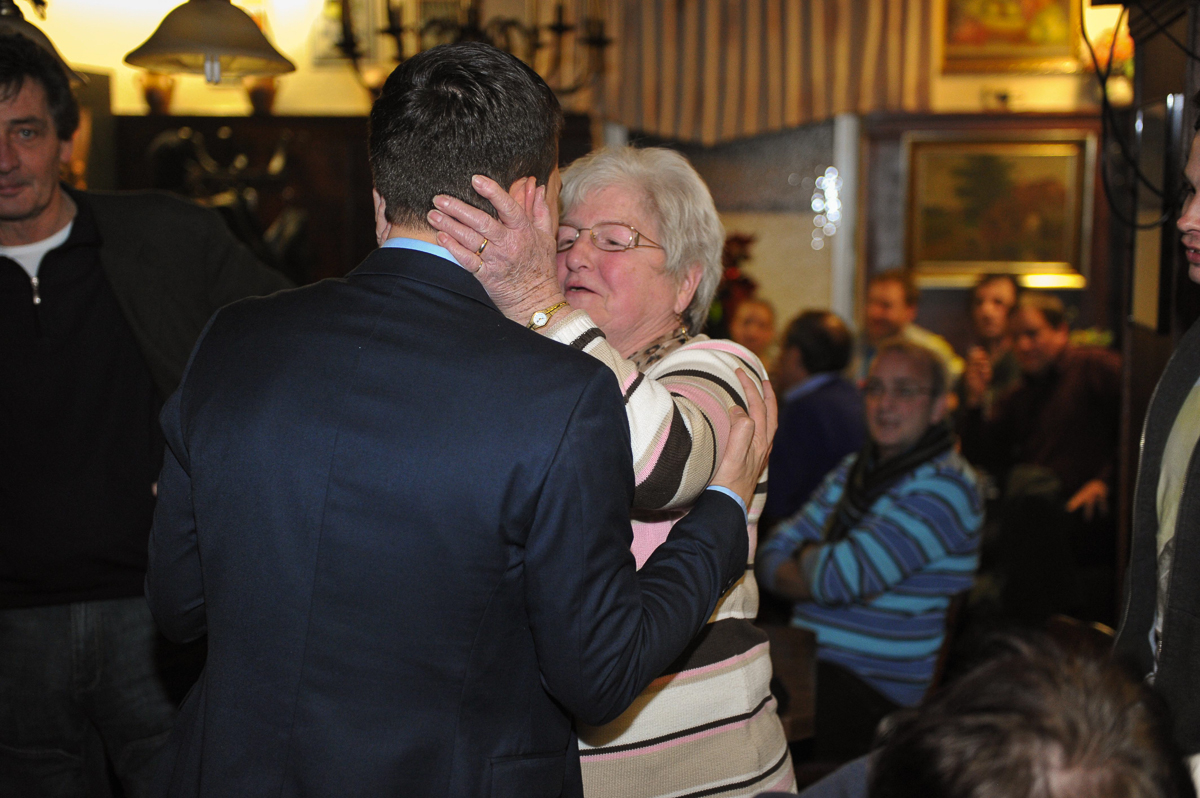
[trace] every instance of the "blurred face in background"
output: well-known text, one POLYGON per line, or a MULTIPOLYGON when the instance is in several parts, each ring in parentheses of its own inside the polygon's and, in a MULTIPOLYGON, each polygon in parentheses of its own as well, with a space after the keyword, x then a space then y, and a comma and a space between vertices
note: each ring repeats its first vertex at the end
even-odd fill
POLYGON ((906 326, 915 320, 917 313, 916 305, 907 305, 903 284, 892 279, 873 283, 868 287, 865 312, 865 331, 869 342, 876 343, 899 334, 906 326))
POLYGON ((996 341, 1007 336, 1010 316, 1017 299, 1014 285, 1009 279, 987 281, 975 288, 972 294, 971 315, 976 336, 981 340, 987 342, 996 341))
POLYGON ((1028 375, 1036 375, 1045 371, 1064 352, 1069 340, 1069 328, 1065 323, 1057 329, 1051 325, 1040 310, 1030 307, 1018 307, 1012 318, 1013 350, 1022 372, 1028 375))
POLYGON ((729 326, 730 336, 733 341, 744 346, 756 355, 762 358, 774 340, 775 333, 773 312, 769 306, 761 302, 753 300, 745 300, 737 306, 729 326))
POLYGON ((903 352, 885 351, 873 362, 864 387, 864 397, 867 425, 871 439, 877 446, 881 461, 889 459, 907 450, 917 442, 933 424, 940 422, 946 414, 946 398, 932 396, 932 377, 925 366, 903 352))

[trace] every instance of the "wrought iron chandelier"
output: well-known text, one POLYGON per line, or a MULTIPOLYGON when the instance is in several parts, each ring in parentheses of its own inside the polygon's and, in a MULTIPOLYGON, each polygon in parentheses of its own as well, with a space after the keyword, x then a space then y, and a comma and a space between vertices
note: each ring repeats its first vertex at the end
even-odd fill
MULTIPOLYGON (((536 19, 531 23, 511 17, 494 17, 482 23, 482 0, 472 0, 458 18, 435 18, 415 25, 405 25, 402 0, 385 0, 387 24, 377 32, 395 41, 397 63, 435 45, 468 41, 487 42, 533 65, 540 49, 549 48, 548 66, 542 75, 553 91, 561 97, 573 95, 592 83, 604 73, 604 52, 613 40, 606 35, 604 18, 598 15, 584 15, 579 25, 568 23, 564 3, 555 4, 555 22, 541 26, 536 19), (567 41, 570 36, 576 37, 574 70, 567 70, 567 41), (415 37, 417 45, 415 49, 406 46, 406 42, 415 37)), ((342 0, 341 9, 341 36, 336 46, 349 61, 363 84, 373 91, 378 89, 363 78, 364 51, 355 28, 351 3, 342 0)))

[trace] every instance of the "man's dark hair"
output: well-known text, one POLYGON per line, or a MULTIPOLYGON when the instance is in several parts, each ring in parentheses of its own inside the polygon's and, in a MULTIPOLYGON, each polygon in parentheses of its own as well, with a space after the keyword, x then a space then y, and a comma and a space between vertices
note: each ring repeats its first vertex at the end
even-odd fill
POLYGON ((1181 754, 1173 743, 1161 700, 1111 660, 1065 651, 1047 639, 1010 639, 1005 644, 1005 651, 959 679, 891 729, 871 773, 870 798, 1132 798, 1172 798, 1195 795, 1181 754))
POLYGON ((842 371, 848 365, 852 352, 853 338, 845 323, 834 313, 821 310, 808 310, 800 314, 789 323, 784 336, 783 347, 798 349, 804 369, 811 374, 842 371))
POLYGON ((884 339, 877 347, 875 357, 872 363, 877 363, 885 354, 897 354, 907 358, 927 372, 930 380, 930 394, 935 400, 943 395, 948 387, 948 371, 947 364, 937 352, 925 346, 900 336, 884 339))
POLYGON ((531 175, 544 185, 556 166, 562 112, 556 97, 543 80, 520 60, 484 43, 464 43, 435 47, 405 61, 391 73, 372 108, 369 120, 369 153, 375 188, 385 201, 387 217, 393 224, 419 228, 428 226, 425 217, 436 194, 449 194, 494 215, 496 210, 471 188, 472 175, 485 174, 506 189, 518 178, 531 175))
POLYGON ((881 283, 894 282, 900 284, 903 290, 905 304, 910 307, 915 307, 919 300, 920 292, 911 272, 904 269, 891 269, 872 275, 868 281, 868 288, 873 285, 881 283))
POLYGON ((1010 284, 1013 290, 1014 304, 1010 310, 1010 314, 1018 306, 1016 301, 1021 295, 1021 288, 1015 276, 1007 273, 987 273, 982 275, 977 279, 970 292, 969 299, 973 303, 980 288, 986 285, 997 282, 1006 282, 1010 284))
POLYGON ((1058 329, 1068 324, 1067 312, 1061 299, 1053 294, 1035 291, 1026 291, 1021 294, 1018 300, 1018 308, 1036 310, 1043 316, 1049 326, 1058 329))
POLYGON ((44 90, 57 137, 64 142, 70 140, 78 127, 80 115, 78 103, 71 90, 68 77, 54 56, 29 38, 14 33, 0 35, 0 101, 10 101, 19 93, 28 78, 38 82, 44 90))

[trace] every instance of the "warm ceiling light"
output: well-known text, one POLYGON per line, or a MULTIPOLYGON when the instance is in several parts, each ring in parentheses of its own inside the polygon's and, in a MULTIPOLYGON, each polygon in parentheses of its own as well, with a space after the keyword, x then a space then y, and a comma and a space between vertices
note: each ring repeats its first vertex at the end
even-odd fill
POLYGON ((223 76, 272 75, 295 71, 295 65, 272 46, 250 16, 227 0, 190 0, 170 11, 147 41, 124 57, 126 63, 160 73, 203 73, 209 83, 218 83, 223 76))
POLYGON ((1035 289, 1085 289, 1087 284, 1086 278, 1082 274, 1060 273, 1041 273, 1039 274, 1024 274, 1018 276, 1018 280, 1023 287, 1035 289))
POLYGON ((0 0, 0 34, 10 34, 15 33, 30 39, 53 55, 65 71, 72 82, 79 83, 87 82, 83 77, 70 68, 47 36, 38 28, 25 20, 22 13, 13 0, 0 0))

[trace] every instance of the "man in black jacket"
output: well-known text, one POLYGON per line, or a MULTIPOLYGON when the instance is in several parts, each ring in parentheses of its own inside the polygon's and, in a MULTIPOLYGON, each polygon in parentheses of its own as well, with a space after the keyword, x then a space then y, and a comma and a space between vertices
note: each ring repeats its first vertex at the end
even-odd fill
MULTIPOLYGON (((1116 653, 1134 663, 1170 704, 1176 741, 1191 758, 1194 775, 1200 758, 1200 691, 1196 687, 1196 675, 1200 668, 1200 581, 1195 577, 1200 564, 1200 462, 1194 454, 1200 434, 1200 324, 1194 324, 1179 343, 1156 387, 1145 421, 1134 497, 1130 560, 1125 582, 1126 596, 1116 643, 1116 653)), ((1187 196, 1177 225, 1182 234, 1191 281, 1200 283, 1200 206, 1195 193, 1200 184, 1200 135, 1194 138, 1184 173, 1187 196)))
POLYGON ((81 193, 58 183, 60 165, 68 160, 80 113, 65 76, 51 56, 23 36, 0 38, 0 368, 0 715, 0 795, 106 794, 105 752, 127 795, 143 795, 151 766, 204 651, 171 646, 158 634, 143 595, 149 533, 163 446, 157 415, 163 401, 175 389, 195 340, 216 308, 234 300, 287 287, 287 280, 253 260, 214 213, 166 195, 81 193))

